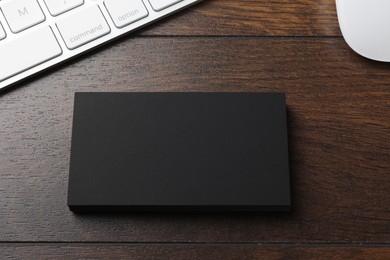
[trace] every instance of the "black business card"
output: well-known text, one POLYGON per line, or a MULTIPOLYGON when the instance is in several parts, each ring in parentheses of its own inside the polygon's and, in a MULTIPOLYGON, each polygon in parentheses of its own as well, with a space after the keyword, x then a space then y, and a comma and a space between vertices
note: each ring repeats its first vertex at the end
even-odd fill
POLYGON ((75 212, 106 211, 286 211, 290 209, 290 193, 285 95, 281 93, 76 93, 74 111, 70 169, 68 196, 68 207, 75 212))

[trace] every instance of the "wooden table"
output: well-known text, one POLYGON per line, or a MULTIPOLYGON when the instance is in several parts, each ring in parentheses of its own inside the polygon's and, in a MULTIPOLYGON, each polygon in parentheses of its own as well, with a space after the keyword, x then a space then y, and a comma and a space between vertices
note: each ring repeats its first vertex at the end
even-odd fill
POLYGON ((385 258, 390 259, 390 64, 374 62, 358 56, 344 42, 338 27, 334 0, 278 0, 270 1, 248 0, 208 0, 155 25, 18 85, 0 96, 0 258, 9 257, 16 259, 126 257, 133 259, 164 258, 191 259, 312 258, 385 258), (73 215, 66 206, 73 98, 76 91, 251 91, 268 92, 281 91, 287 93, 293 210, 287 214, 133 214, 73 215))

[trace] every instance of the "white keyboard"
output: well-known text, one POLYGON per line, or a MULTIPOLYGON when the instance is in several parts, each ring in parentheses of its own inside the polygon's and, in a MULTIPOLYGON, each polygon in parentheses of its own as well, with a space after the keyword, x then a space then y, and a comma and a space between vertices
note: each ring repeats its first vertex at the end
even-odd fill
POLYGON ((0 90, 30 76, 105 43, 124 34, 128 33, 193 4, 201 0, 0 0, 0 90))

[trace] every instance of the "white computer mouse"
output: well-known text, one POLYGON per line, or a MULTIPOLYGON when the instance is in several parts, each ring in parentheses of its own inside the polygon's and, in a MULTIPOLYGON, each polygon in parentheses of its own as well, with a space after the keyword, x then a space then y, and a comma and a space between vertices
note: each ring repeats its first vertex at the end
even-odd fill
POLYGON ((337 12, 339 22, 342 33, 346 42, 354 51, 363 56, 370 59, 379 61, 390 62, 390 0, 336 0, 337 12))

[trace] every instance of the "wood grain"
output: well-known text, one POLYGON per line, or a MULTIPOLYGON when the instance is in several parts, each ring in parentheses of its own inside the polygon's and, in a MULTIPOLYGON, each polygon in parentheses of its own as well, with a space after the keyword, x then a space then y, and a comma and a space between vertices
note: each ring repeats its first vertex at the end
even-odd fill
POLYGON ((325 260, 332 259, 336 260, 349 259, 388 259, 390 252, 390 248, 381 246, 350 247, 342 246, 315 246, 311 245, 307 246, 287 245, 231 245, 227 244, 221 245, 208 245, 198 244, 192 245, 184 244, 141 244, 137 245, 131 244, 49 244, 45 245, 29 244, 4 244, 0 246, 3 257, 20 260, 25 259, 124 259, 189 259, 267 259, 312 259, 325 260))
POLYGON ((0 259, 95 259, 99 258, 166 259, 390 259, 390 65, 366 60, 353 53, 342 39, 338 25, 334 0, 307 1, 274 0, 270 1, 246 0, 204 0, 204 1, 159 23, 57 68, 24 82, 5 92, 0 92, 0 259), (126 214, 74 215, 66 207, 73 101, 75 91, 255 91, 268 92, 281 91, 287 94, 292 197, 294 210, 286 214, 126 214))
POLYGON ((341 38, 177 37, 142 37, 119 42, 32 80, 0 95, 0 241, 75 241, 184 242, 317 243, 390 243, 390 83, 389 64, 372 62, 354 55, 341 38), (271 215, 187 214, 136 214, 74 215, 66 208, 66 199, 71 131, 73 96, 76 91, 281 91, 287 92, 290 156, 293 197, 293 211, 288 214, 271 215))
POLYGON ((211 35, 224 36, 228 35, 233 36, 341 36, 336 15, 335 0, 322 0, 318 1, 298 0, 293 1, 287 0, 260 1, 258 0, 205 0, 204 1, 178 14, 155 26, 149 27, 146 30, 142 31, 142 35, 163 35, 167 36, 188 35, 193 35, 202 36, 211 35))

